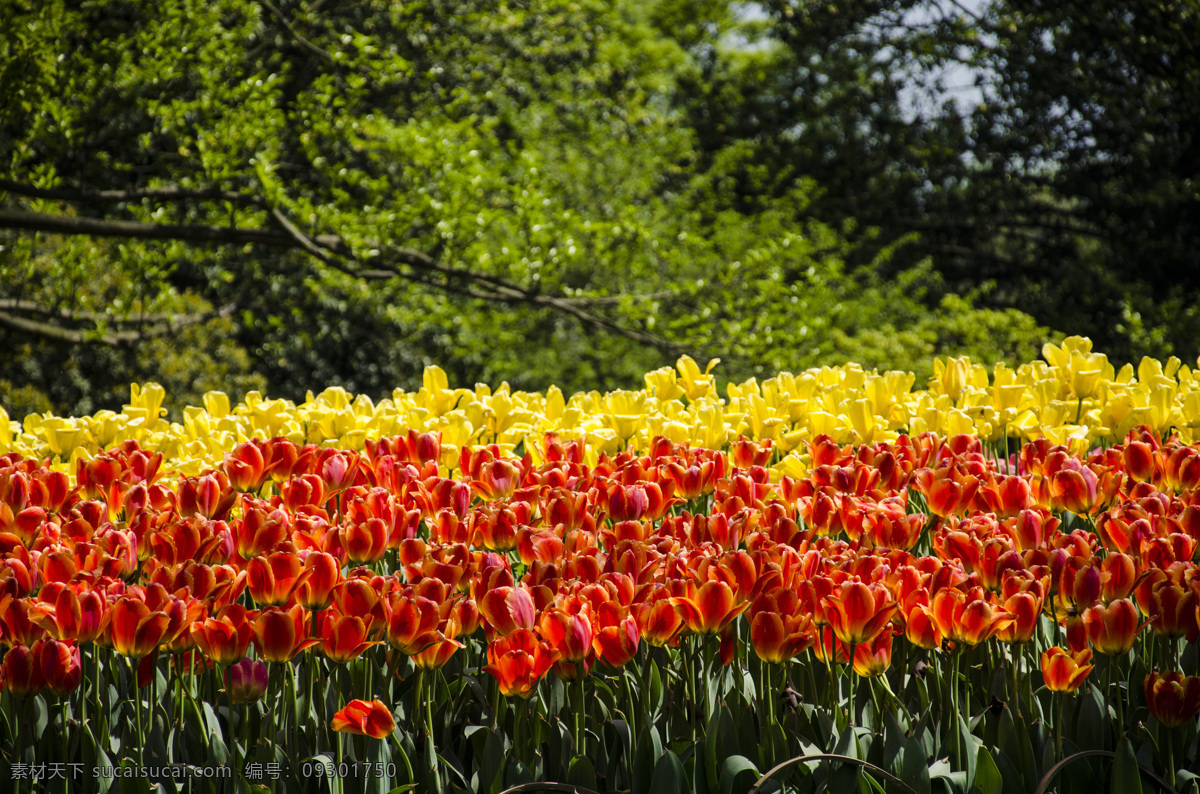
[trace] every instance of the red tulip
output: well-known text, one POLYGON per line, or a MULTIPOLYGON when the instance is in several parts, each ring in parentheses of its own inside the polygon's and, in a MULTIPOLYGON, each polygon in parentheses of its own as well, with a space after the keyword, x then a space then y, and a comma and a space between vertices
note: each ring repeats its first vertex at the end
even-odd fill
POLYGON ((250 613, 240 604, 232 604, 221 609, 214 617, 193 623, 190 630, 194 642, 207 659, 218 665, 231 665, 244 657, 254 634, 250 621, 254 619, 254 613, 250 613))
POLYGON ((1092 648, 1101 653, 1108 655, 1124 655, 1131 649, 1142 627, 1139 623, 1137 610, 1132 601, 1125 599, 1112 602, 1107 606, 1099 606, 1089 607, 1083 614, 1083 624, 1092 648))
POLYGON ((899 608, 885 587, 878 585, 869 586, 857 581, 846 581, 821 601, 826 617, 838 638, 845 644, 858 644, 870 640, 883 630, 899 608))
POLYGON ((156 649, 168 630, 171 620, 169 615, 163 611, 153 611, 143 600, 130 596, 120 597, 109 612, 109 632, 112 646, 119 654, 134 659, 140 659, 148 655, 156 649))
POLYGON ((33 647, 32 651, 37 660, 45 687, 60 697, 74 691, 79 687, 82 675, 80 651, 75 644, 47 638, 33 647))
POLYGON ((293 593, 312 573, 296 554, 279 550, 264 557, 256 557, 247 563, 248 588, 256 604, 263 606, 279 606, 288 603, 293 593))
POLYGON ((335 714, 329 724, 334 731, 367 736, 377 739, 384 739, 395 730, 395 721, 390 709, 378 699, 371 702, 355 699, 335 714))
POLYGON ((532 694, 537 684, 558 658, 558 653, 546 644, 540 641, 534 633, 526 629, 517 629, 507 636, 498 638, 489 644, 487 653, 489 664, 483 668, 497 679, 501 693, 507 696, 516 695, 527 699, 532 694))
POLYGON ((288 662, 297 654, 317 644, 320 640, 309 636, 308 631, 309 623, 307 614, 301 606, 297 605, 286 611, 276 607, 268 607, 256 615, 251 625, 254 635, 254 643, 261 659, 267 662, 288 662))
POLYGON ((1159 723, 1169 728, 1176 727, 1194 719, 1200 711, 1200 677, 1185 677, 1180 671, 1161 674, 1154 672, 1146 677, 1144 684, 1145 699, 1151 713, 1159 723))
POLYGON ((256 701, 264 695, 268 687, 269 679, 267 665, 261 661, 244 658, 233 664, 226 670, 225 679, 227 691, 233 703, 237 704, 250 703, 256 701))
POLYGON ((1054 646, 1044 652, 1041 657, 1041 666, 1046 687, 1053 692, 1074 692, 1080 687, 1094 666, 1088 663, 1092 660, 1092 651, 1085 649, 1073 655, 1061 647, 1054 646))
POLYGON ((705 582, 697 588, 693 582, 687 582, 687 596, 671 598, 671 602, 678 610, 684 622, 692 633, 703 635, 711 635, 719 633, 749 606, 749 602, 736 605, 734 592, 727 582, 711 580, 705 582))
POLYGON ((2 669, 4 687, 20 698, 28 697, 38 694, 43 686, 40 662, 30 647, 25 645, 16 645, 4 653, 2 669))
POLYGON ((872 677, 882 675, 890 667, 894 634, 891 630, 883 630, 872 639, 855 647, 853 667, 855 673, 863 677, 872 677))

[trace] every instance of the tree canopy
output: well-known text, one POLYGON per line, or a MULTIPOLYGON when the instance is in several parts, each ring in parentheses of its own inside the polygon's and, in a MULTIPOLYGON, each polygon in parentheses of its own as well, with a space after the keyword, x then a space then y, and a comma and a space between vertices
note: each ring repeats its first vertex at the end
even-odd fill
POLYGON ((426 363, 439 363, 459 382, 508 380, 514 387, 602 388, 626 385, 681 354, 722 359, 722 376, 735 379, 853 358, 871 367, 919 370, 934 353, 1027 359, 1055 331, 1090 332, 1117 354, 1186 352, 1196 281, 1176 275, 1195 261, 1195 128, 1195 7, 1072 14, 1071 4, 997 2, 973 11, 925 2, 870 3, 532 0, 484 9, 463 0, 394 3, 327 0, 167 0, 153 4, 1 0, 0 77, 0 404, 20 410, 80 411, 121 404, 129 380, 156 378, 182 403, 210 388, 263 389, 291 398, 330 384, 374 394, 416 384, 426 363), (936 82, 949 63, 965 63, 981 81, 982 103, 953 102, 936 82))

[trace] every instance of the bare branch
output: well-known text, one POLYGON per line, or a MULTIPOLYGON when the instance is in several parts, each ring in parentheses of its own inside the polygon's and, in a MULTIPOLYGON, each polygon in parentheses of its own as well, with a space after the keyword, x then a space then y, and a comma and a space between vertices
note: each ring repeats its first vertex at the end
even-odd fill
MULTIPOLYGON (((295 241, 284 233, 274 230, 242 228, 231 226, 159 224, 56 215, 0 208, 0 228, 45 232, 64 235, 105 236, 145 239, 179 240, 191 242, 230 244, 260 244, 289 248, 296 247, 295 241)), ((313 239, 320 245, 330 250, 345 250, 346 246, 339 236, 321 236, 313 239)))
POLYGON ((0 311, 13 311, 77 322, 107 323, 117 325, 131 325, 164 324, 176 329, 195 324, 206 322, 217 317, 228 317, 237 310, 236 304, 229 304, 217 310, 202 313, 182 314, 163 313, 147 314, 140 314, 133 317, 120 318, 89 311, 74 311, 64 308, 51 307, 29 301, 10 299, 0 299, 0 311))
POLYGON ((219 200, 240 204, 265 205, 261 197, 213 188, 194 190, 174 186, 128 190, 100 190, 49 188, 39 188, 0 178, 0 191, 31 198, 78 203, 109 203, 130 202, 148 199, 164 201, 219 200))
MULTIPOLYGON (((168 321, 139 331, 122 330, 100 333, 65 328, 59 325, 37 321, 15 315, 7 311, 0 310, 0 325, 22 333, 38 336, 54 341, 71 344, 96 343, 109 346, 132 345, 147 339, 171 335, 185 327, 204 323, 218 316, 223 316, 231 312, 234 307, 230 306, 221 310, 199 314, 175 316, 168 321)), ((40 307, 45 314, 56 313, 46 307, 40 307)), ((4 305, 18 303, 15 301, 5 301, 4 305)))
POLYGON ((277 209, 272 209, 271 216, 281 226, 281 230, 203 225, 172 225, 54 215, 0 208, 0 228, 68 235, 107 236, 220 244, 260 244, 283 248, 301 249, 324 264, 352 277, 373 280, 399 278, 478 299, 546 306, 566 313, 586 324, 665 351, 684 350, 681 346, 637 329, 627 327, 581 308, 580 300, 537 293, 495 277, 441 264, 422 252, 403 247, 381 247, 384 252, 381 258, 392 258, 396 264, 384 264, 382 269, 356 270, 332 256, 354 257, 343 238, 335 235, 305 236, 277 209), (419 274, 437 274, 447 281, 441 285, 419 274))
POLYGON ((297 41, 304 49, 317 56, 336 64, 335 58, 327 51, 313 43, 295 30, 281 10, 274 5, 268 0, 260 0, 263 6, 267 8, 278 20, 291 37, 297 41))

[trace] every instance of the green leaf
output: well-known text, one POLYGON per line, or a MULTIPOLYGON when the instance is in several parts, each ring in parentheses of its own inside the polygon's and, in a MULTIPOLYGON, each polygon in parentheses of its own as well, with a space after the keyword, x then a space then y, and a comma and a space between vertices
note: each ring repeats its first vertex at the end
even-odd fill
MULTIPOLYGON (((1088 750, 1097 749, 1107 749, 1107 738, 1110 722, 1106 717, 1106 705, 1099 689, 1095 684, 1090 684, 1084 691, 1080 693, 1076 713, 1076 727, 1073 739, 1080 749, 1088 750)), ((1110 658, 1109 663, 1114 663, 1110 658)))
POLYGON ((689 789, 687 777, 682 763, 679 758, 674 752, 666 751, 656 762, 648 791, 658 794, 687 794, 689 789))
POLYGON ((969 790, 973 786, 976 773, 978 752, 981 742, 972 732, 965 717, 960 714, 958 719, 959 741, 961 764, 966 774, 965 788, 969 790))
POLYGON ((656 762, 662 755, 662 748, 657 729, 652 726, 647 726, 640 731, 631 771, 631 794, 649 794, 654 791, 652 784, 653 777, 656 770, 656 762))
POLYGON ((922 745, 916 738, 911 737, 906 740, 895 761, 891 768, 896 775, 918 794, 930 794, 931 788, 930 769, 927 756, 922 745))
POLYGON ((1002 794, 1004 788, 1002 775, 988 748, 980 746, 979 750, 974 785, 983 794, 1002 794))
POLYGON ((1141 780, 1137 761, 1132 744, 1128 736, 1123 736, 1118 743, 1115 756, 1110 787, 1111 794, 1141 794, 1142 790, 1141 780))
POLYGON ((581 786, 595 791, 598 787, 594 767, 588 757, 580 755, 572 759, 568 772, 566 782, 571 785, 581 786))
POLYGON ((761 775, 757 767, 748 759, 740 755, 733 755, 724 759, 721 765, 720 778, 720 794, 745 794, 751 788, 761 775))
POLYGON ((1023 722, 1019 725, 1014 723, 1011 710, 1005 708, 1000 716, 999 737, 999 747, 1009 759, 1013 761, 1019 770, 1026 790, 1030 790, 1037 785, 1038 776, 1035 764, 1033 747, 1026 724, 1023 722))

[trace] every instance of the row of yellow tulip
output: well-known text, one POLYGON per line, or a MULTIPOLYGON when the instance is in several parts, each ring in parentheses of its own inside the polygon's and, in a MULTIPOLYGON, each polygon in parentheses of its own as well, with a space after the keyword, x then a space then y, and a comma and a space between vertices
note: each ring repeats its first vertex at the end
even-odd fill
POLYGON ((585 439, 591 456, 632 446, 641 452, 656 435, 706 448, 723 449, 742 435, 772 442, 784 455, 775 476, 799 464, 804 442, 824 433, 845 444, 892 440, 901 432, 973 433, 986 441, 1046 438, 1080 453, 1096 443, 1122 438, 1131 429, 1143 424, 1162 432, 1176 427, 1185 443, 1200 439, 1200 373, 1172 358, 1165 363, 1145 358, 1136 369, 1126 364, 1119 372, 1083 338, 1073 336, 1059 345, 1045 344, 1042 359, 1013 368, 998 363, 991 373, 966 358, 936 360, 928 388, 915 390, 913 373, 866 371, 855 363, 727 385, 725 398, 718 393, 712 360, 703 371, 691 357, 646 374, 644 390, 578 393, 568 398, 555 386, 539 394, 477 384, 474 389, 450 388, 444 371, 434 365, 425 369, 423 386, 416 393, 399 390, 378 403, 334 386, 297 404, 251 392, 236 406, 221 392, 208 392, 201 407, 185 408, 182 423, 165 421, 164 390, 155 383, 131 386, 131 402, 118 413, 106 410, 76 418, 34 414, 17 423, 0 408, 0 451, 56 460, 55 465, 74 473, 76 459, 130 439, 166 455, 165 466, 190 476, 214 465, 240 441, 284 436, 295 442, 362 449, 364 439, 387 437, 411 428, 442 433, 443 464, 453 470, 460 446, 496 443, 507 454, 523 444, 535 456, 547 431, 566 439, 585 439))

